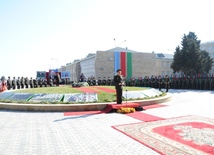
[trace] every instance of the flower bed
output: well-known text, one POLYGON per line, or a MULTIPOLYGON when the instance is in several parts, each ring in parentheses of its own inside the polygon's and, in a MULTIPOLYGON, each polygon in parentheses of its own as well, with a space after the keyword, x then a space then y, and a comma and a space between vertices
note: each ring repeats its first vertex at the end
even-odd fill
POLYGON ((127 108, 123 107, 119 109, 116 111, 119 113, 125 114, 130 113, 132 113, 136 111, 135 108, 127 108))

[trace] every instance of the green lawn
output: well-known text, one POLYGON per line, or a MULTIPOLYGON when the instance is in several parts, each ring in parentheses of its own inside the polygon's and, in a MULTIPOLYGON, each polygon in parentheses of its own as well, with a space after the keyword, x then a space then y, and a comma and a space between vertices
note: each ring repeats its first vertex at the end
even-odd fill
MULTIPOLYGON (((42 94, 42 93, 49 94, 66 94, 77 93, 81 93, 83 92, 69 85, 63 85, 65 86, 53 87, 49 87, 33 88, 20 90, 16 90, 13 92, 18 93, 25 93, 42 94)), ((82 88, 87 88, 94 89, 96 93, 98 90, 97 96, 98 94, 98 103, 107 102, 115 102, 116 100, 116 95, 113 91, 113 93, 106 92, 102 90, 96 89, 96 87, 92 87, 88 86, 90 87, 84 87, 82 88)), ((141 87, 124 87, 124 91, 138 91, 147 89, 149 88, 141 87)), ((110 89, 115 90, 115 87, 113 86, 100 86, 102 87, 110 89)), ((15 101, 9 101, 12 102, 17 102, 15 101)), ((65 103, 66 104, 70 104, 70 101, 69 103, 65 103)), ((27 103, 25 102, 20 102, 23 103, 27 103)), ((3 100, 2 102, 4 102, 3 100)), ((20 103, 19 101, 18 103, 20 103)), ((61 102, 63 103, 65 102, 61 102)))

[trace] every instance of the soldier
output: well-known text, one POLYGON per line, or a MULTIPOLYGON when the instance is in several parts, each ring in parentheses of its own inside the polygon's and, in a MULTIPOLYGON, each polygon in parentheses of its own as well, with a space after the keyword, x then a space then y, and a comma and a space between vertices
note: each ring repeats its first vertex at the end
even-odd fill
POLYGON ((93 77, 92 84, 93 86, 97 85, 97 83, 95 77, 93 77))
POLYGON ((38 81, 38 84, 41 88, 43 84, 43 81, 41 77, 38 81))
POLYGON ((102 82, 101 81, 100 77, 98 77, 98 81, 97 82, 99 86, 100 86, 102 82))
POLYGON ((49 80, 49 84, 51 88, 53 85, 53 81, 51 77, 49 80))
POLYGON ((47 86, 47 81, 46 77, 43 81, 43 84, 46 88, 47 86))
POLYGON ((160 77, 159 75, 158 80, 159 91, 161 91, 163 81, 161 75, 160 77))
POLYGON ((135 81, 136 81, 135 77, 132 77, 131 82, 131 86, 135 86, 135 81))
POLYGON ((110 77, 108 77, 107 84, 108 85, 110 86, 111 85, 111 81, 110 77))
POLYGON ((38 81, 36 77, 33 81, 34 82, 33 85, 34 83, 34 88, 37 88, 38 86, 38 81))
POLYGON ((9 91, 12 87, 12 82, 10 78, 10 75, 7 80, 7 88, 9 91))
POLYGON ((22 76, 20 82, 21 80, 21 88, 24 89, 24 78, 22 76))
POLYGON ((150 86, 153 88, 155 88, 155 79, 153 75, 151 77, 150 84, 151 82, 150 86))
POLYGON ((20 78, 19 76, 16 82, 17 84, 17 89, 20 89, 21 84, 20 79, 20 78))
POLYGON ((26 77, 24 83, 25 81, 25 88, 29 88, 29 82, 28 77, 26 77))
POLYGON ((92 85, 92 81, 90 77, 88 77, 87 83, 88 83, 90 87, 92 85))
POLYGON ((29 82, 30 84, 30 88, 34 88, 34 83, 32 77, 31 77, 29 82))
POLYGON ((104 76, 104 79, 102 81, 102 85, 106 85, 106 78, 104 76))
POLYGON ((12 88, 15 89, 16 89, 16 81, 15 77, 13 77, 12 84, 12 88))
POLYGON ((170 80, 168 75, 166 75, 165 78, 165 84, 166 92, 168 92, 170 83, 170 80))
POLYGON ((147 76, 145 76, 144 79, 144 87, 148 87, 148 81, 149 83, 147 76))
POLYGON ((139 80, 138 85, 138 86, 142 86, 143 81, 142 83, 142 77, 138 77, 138 82, 139 80))

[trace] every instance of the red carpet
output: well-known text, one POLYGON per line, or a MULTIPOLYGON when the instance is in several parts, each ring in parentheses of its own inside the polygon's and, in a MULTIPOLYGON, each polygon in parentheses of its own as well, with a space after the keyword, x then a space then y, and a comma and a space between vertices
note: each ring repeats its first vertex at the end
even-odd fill
POLYGON ((78 88, 74 88, 81 91, 85 93, 98 93, 100 92, 96 90, 91 87, 76 87, 78 88))
POLYGON ((116 93, 116 90, 115 89, 111 89, 99 86, 91 86, 102 91, 112 93, 116 93))
POLYGON ((116 110, 121 108, 122 107, 138 107, 139 105, 140 104, 132 103, 128 103, 127 105, 125 104, 110 104, 106 105, 105 109, 104 109, 100 111, 101 110, 93 111, 80 111, 68 112, 64 112, 64 116, 68 116, 83 115, 88 115, 95 114, 108 113, 112 111, 113 109, 117 109, 116 110))
POLYGON ((206 118, 198 116, 186 116, 184 117, 180 117, 163 120, 150 122, 145 122, 135 123, 123 125, 114 126, 112 127, 121 132, 154 150, 163 155, 214 155, 214 119, 206 118))
POLYGON ((164 118, 159 117, 152 115, 147 114, 142 112, 136 111, 137 112, 126 114, 126 115, 139 120, 146 122, 155 121, 160 120, 164 120, 164 118))
MULTIPOLYGON (((135 103, 127 103, 127 105, 125 104, 109 104, 104 108, 106 109, 95 111, 80 111, 68 112, 64 112, 64 116, 70 116, 85 115, 102 114, 111 112, 114 108, 116 110, 121 108, 122 107, 135 107, 135 108, 139 106, 139 104, 135 103)), ((164 118, 157 117, 152 115, 146 114, 142 112, 136 111, 137 112, 126 114, 126 115, 142 121, 147 122, 152 121, 163 120, 164 118)), ((147 109, 156 108, 161 107, 166 105, 152 105, 143 107, 145 109, 147 109)))

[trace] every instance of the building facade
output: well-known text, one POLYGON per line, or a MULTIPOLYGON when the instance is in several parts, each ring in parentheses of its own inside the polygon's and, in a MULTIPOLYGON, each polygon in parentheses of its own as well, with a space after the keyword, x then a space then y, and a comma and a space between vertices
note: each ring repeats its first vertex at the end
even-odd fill
MULTIPOLYGON (((200 48, 201 50, 205 50, 209 53, 210 57, 214 59, 214 41, 210 41, 210 42, 201 43, 200 48)), ((214 73, 214 65, 210 71, 211 74, 214 73)))
POLYGON ((159 76, 159 75, 163 76, 168 75, 170 76, 174 73, 170 66, 173 60, 173 55, 159 53, 147 53, 134 51, 127 49, 117 47, 106 51, 97 51, 96 54, 89 54, 86 58, 69 63, 59 69, 60 72, 65 71, 69 71, 71 74, 71 81, 79 81, 79 77, 82 72, 87 79, 94 76, 97 80, 100 76, 101 79, 110 77, 112 79, 116 73, 116 69, 121 69, 124 77, 129 78, 135 77, 135 78, 139 77, 152 76, 159 76))

